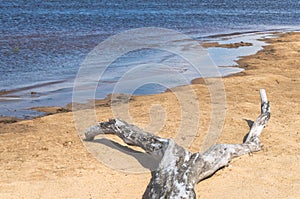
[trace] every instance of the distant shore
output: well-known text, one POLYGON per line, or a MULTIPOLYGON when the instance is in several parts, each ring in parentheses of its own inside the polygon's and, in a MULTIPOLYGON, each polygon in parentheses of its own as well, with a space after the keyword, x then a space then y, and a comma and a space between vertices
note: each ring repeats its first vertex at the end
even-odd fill
MULTIPOLYGON (((203 198, 248 198, 252 196, 260 198, 299 198, 300 182, 300 147, 300 106, 300 32, 290 32, 288 33, 277 33, 278 37, 265 39, 269 45, 254 55, 244 57, 238 61, 238 66, 245 69, 242 73, 223 78, 226 97, 226 115, 222 133, 217 142, 222 143, 240 143, 249 129, 247 122, 255 119, 259 114, 260 109, 259 92, 260 87, 265 89, 271 104, 271 118, 268 126, 264 129, 261 140, 263 145, 263 150, 254 154, 246 155, 231 162, 231 166, 220 170, 210 178, 199 183, 196 187, 196 194, 203 198)), ((151 176, 150 172, 140 174, 123 172, 111 168, 107 165, 98 161, 86 150, 78 136, 73 119, 73 113, 66 110, 56 111, 62 107, 54 107, 56 114, 50 115, 29 120, 0 122, 0 198, 125 198, 141 198, 151 176)), ((210 93, 202 79, 195 79, 191 85, 181 86, 172 91, 159 94, 140 96, 134 96, 129 102, 129 111, 135 124, 151 131, 148 126, 152 121, 149 115, 152 106, 159 104, 163 107, 167 117, 164 126, 157 135, 164 137, 173 137, 180 126, 181 118, 181 110, 174 92, 184 92, 188 87, 193 89, 198 97, 201 108, 198 131, 189 149, 193 152, 198 151, 208 130, 210 122, 210 93)), ((100 101, 96 103, 97 120, 105 121, 114 116, 109 103, 109 99, 100 101)), ((107 137, 121 144, 124 144, 113 137, 107 137)), ((121 102, 115 105, 122 106, 121 102)))

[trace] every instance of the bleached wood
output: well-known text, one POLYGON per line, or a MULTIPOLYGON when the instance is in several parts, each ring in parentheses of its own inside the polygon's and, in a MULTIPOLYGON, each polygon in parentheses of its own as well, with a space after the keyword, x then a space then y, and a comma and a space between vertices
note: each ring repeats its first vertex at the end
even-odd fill
POLYGON ((198 182, 214 174, 219 169, 228 165, 231 160, 236 157, 261 150, 261 145, 259 137, 263 129, 266 125, 270 118, 270 106, 264 89, 260 89, 261 103, 261 113, 252 126, 245 141, 241 144, 219 144, 211 146, 205 153, 192 153, 175 143, 174 140, 170 139, 161 138, 150 133, 146 132, 134 125, 129 124, 119 119, 112 119, 107 122, 102 122, 95 126, 88 128, 85 134, 87 140, 91 140, 99 134, 114 134, 120 137, 125 143, 143 148, 147 153, 152 155, 156 158, 160 158, 160 162, 157 168, 152 173, 152 177, 143 196, 144 199, 183 198, 196 198, 194 187, 198 182))

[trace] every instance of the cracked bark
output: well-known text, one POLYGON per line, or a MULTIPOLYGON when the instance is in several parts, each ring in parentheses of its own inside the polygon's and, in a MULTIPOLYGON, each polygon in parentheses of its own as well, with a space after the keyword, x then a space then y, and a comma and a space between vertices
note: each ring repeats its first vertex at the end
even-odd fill
POLYGON ((141 147, 146 152, 156 158, 160 158, 159 164, 156 170, 152 171, 152 177, 143 196, 144 199, 173 198, 197 198, 193 187, 200 181, 212 175, 219 169, 228 165, 231 160, 236 157, 261 150, 260 135, 270 118, 270 106, 264 89, 260 89, 261 103, 261 113, 252 125, 246 138, 242 144, 218 144, 211 146, 205 153, 192 153, 177 144, 171 139, 165 139, 144 131, 136 126, 127 123, 119 119, 112 119, 107 122, 102 122, 95 126, 88 128, 85 134, 87 140, 92 140, 99 134, 114 134, 120 137, 127 144, 141 147))

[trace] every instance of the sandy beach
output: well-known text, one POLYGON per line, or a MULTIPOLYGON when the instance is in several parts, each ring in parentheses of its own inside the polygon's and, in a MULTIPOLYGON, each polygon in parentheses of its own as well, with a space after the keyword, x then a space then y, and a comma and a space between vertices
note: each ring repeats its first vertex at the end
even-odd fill
MULTIPOLYGON (((238 61, 239 67, 244 68, 244 72, 223 78, 226 96, 226 115, 224 127, 218 143, 241 143, 249 128, 246 120, 254 120, 259 115, 260 109, 259 88, 265 88, 271 105, 271 118, 262 135, 261 140, 264 146, 262 151, 244 156, 233 160, 229 166, 220 170, 213 176, 199 183, 196 187, 196 195, 200 198, 300 198, 300 84, 300 33, 293 32, 289 33, 276 33, 279 37, 266 39, 268 46, 254 55, 244 57, 238 61)), ((150 171, 142 173, 133 173, 123 172, 112 168, 98 161, 87 151, 79 137, 75 128, 72 112, 68 112, 68 108, 54 107, 47 110, 51 115, 29 120, 19 120, 12 118, 1 118, 0 125, 0 198, 120 198, 124 199, 141 198, 151 177, 150 171)), ((189 87, 195 90, 201 106, 201 114, 198 131, 189 149, 193 152, 198 151, 209 128, 210 116, 210 95, 203 79, 195 79, 191 85, 176 87, 173 91, 154 95, 140 96, 133 96, 129 103, 129 110, 135 124, 152 132, 148 126, 151 122, 149 111, 152 105, 160 104, 167 114, 167 119, 161 131, 155 133, 163 137, 174 137, 176 130, 180 127, 181 111, 175 93, 184 91, 189 87)), ((99 121, 105 121, 114 116, 107 100, 97 101, 97 116, 99 121)), ((109 136, 111 138, 123 145, 119 140, 109 136)), ((115 105, 122 106, 122 102, 115 105)), ((219 44, 208 44, 210 46, 219 44)))

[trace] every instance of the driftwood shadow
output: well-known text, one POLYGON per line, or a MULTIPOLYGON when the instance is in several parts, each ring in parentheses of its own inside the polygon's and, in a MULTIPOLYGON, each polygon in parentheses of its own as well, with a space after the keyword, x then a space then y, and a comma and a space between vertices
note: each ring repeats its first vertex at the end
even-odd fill
MULTIPOLYGON (((245 119, 244 120, 248 123, 247 124, 249 127, 250 130, 254 122, 253 120, 245 119)), ((243 138, 243 142, 245 142, 249 134, 248 132, 243 138)))
POLYGON ((152 155, 148 154, 144 152, 137 151, 133 149, 126 146, 124 146, 116 142, 105 138, 100 138, 102 139, 97 139, 87 142, 92 142, 102 144, 106 146, 119 151, 127 155, 129 155, 133 157, 145 168, 150 170, 151 171, 156 170, 161 160, 161 158, 160 157, 156 157, 152 155))
POLYGON ((251 128, 254 122, 253 120, 245 119, 244 119, 247 123, 249 127, 249 130, 251 128))

